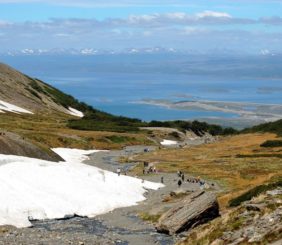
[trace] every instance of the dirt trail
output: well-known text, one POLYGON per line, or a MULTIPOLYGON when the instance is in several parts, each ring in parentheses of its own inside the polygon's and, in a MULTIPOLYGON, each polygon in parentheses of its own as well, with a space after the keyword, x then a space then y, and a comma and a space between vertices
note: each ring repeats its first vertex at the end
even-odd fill
MULTIPOLYGON (((194 191, 200 189, 199 184, 184 182, 180 189, 177 185, 178 178, 176 174, 168 174, 160 173, 156 174, 149 174, 141 177, 142 179, 150 181, 159 182, 161 181, 161 177, 163 177, 165 186, 157 191, 148 191, 146 194, 146 200, 138 205, 132 207, 117 209, 110 213, 95 217, 104 224, 109 230, 103 234, 103 237, 108 238, 114 237, 122 242, 122 244, 146 245, 155 244, 168 245, 174 243, 178 238, 174 237, 170 237, 166 235, 157 233, 154 228, 153 225, 140 219, 140 214, 145 214, 158 215, 165 210, 168 210, 172 205, 172 203, 166 203, 162 202, 163 198, 173 191, 177 192, 194 191)), ((135 163, 119 164, 119 158, 132 156, 135 154, 144 153, 144 149, 146 148, 150 151, 154 151, 155 147, 137 146, 131 146, 119 151, 99 152, 90 156, 90 160, 85 162, 90 165, 98 167, 107 170, 115 172, 119 167, 125 170, 128 170, 137 164, 135 163)))
MULTIPOLYGON (((145 195, 147 199, 139 204, 131 207, 117 209, 112 212, 90 219, 85 217, 78 217, 62 220, 33 221, 33 228, 29 228, 19 229, 11 227, 1 227, 0 234, 0 244, 58 244, 62 245, 77 244, 89 245, 100 244, 104 245, 108 244, 123 245, 131 244, 134 245, 173 245, 180 237, 171 237, 164 234, 157 233, 153 225, 141 219, 140 214, 158 215, 171 207, 172 203, 168 202, 162 202, 163 198, 173 191, 180 192, 196 190, 200 188, 198 184, 185 182, 180 189, 177 185, 178 178, 176 174, 160 174, 153 174, 147 175, 143 178, 150 181, 159 182, 163 176, 165 187, 155 191, 148 191, 145 195)), ((120 151, 99 152, 90 156, 90 159, 84 163, 107 170, 115 172, 119 166, 127 170, 133 167, 136 163, 128 163, 121 165, 118 161, 120 157, 129 157, 135 154, 143 153, 146 147, 149 151, 153 151, 155 147, 136 146, 128 147, 120 151)))

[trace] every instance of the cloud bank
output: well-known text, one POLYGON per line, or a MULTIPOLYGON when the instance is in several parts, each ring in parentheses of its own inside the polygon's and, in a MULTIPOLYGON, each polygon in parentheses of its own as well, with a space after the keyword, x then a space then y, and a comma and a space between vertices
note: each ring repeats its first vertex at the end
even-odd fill
POLYGON ((114 48, 119 49, 131 47, 149 47, 156 46, 169 47, 183 49, 203 49, 207 48, 207 40, 211 49, 218 49, 222 48, 229 49, 253 50, 268 49, 281 50, 282 33, 281 29, 282 23, 282 17, 266 17, 258 19, 244 18, 237 18, 226 12, 208 11, 204 11, 194 14, 190 14, 183 12, 159 13, 143 15, 131 15, 126 18, 108 18, 103 20, 91 19, 51 19, 47 21, 37 22, 16 22, 0 21, 0 52, 6 47, 10 49, 37 48, 83 48, 87 47, 104 48, 114 48), (256 26, 261 28, 252 28, 256 26), (272 27, 270 31, 268 27, 272 27))

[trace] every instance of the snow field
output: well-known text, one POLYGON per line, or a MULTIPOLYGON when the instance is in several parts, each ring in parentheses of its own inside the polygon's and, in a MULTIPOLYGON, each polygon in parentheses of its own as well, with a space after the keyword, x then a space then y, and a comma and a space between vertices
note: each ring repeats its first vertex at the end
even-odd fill
POLYGON ((114 210, 115 208, 124 207, 135 205, 139 202, 145 200, 144 194, 148 188, 155 190, 163 186, 162 184, 149 182, 142 183, 141 179, 134 178, 127 176, 119 176, 114 173, 102 170, 98 168, 80 163, 88 157, 84 155, 97 152, 96 150, 92 151, 87 151, 72 149, 57 148, 53 150, 67 161, 58 163, 24 157, 14 156, 0 155, 0 192, 1 196, 0 209, 0 225, 13 225, 17 227, 26 227, 31 226, 30 219, 37 219, 41 220, 48 219, 63 218, 66 216, 76 215, 92 217, 114 210))

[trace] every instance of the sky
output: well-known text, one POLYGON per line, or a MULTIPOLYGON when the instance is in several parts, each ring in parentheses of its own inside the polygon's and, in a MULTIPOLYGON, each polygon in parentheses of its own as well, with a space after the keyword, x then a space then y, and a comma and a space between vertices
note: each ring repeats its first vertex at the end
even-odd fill
POLYGON ((0 0, 0 52, 27 49, 90 49, 121 50, 125 49, 161 47, 176 50, 191 50, 199 52, 217 51, 215 52, 260 53, 266 54, 273 53, 282 53, 282 0, 139 0, 79 0, 75 1, 59 0, 0 0))

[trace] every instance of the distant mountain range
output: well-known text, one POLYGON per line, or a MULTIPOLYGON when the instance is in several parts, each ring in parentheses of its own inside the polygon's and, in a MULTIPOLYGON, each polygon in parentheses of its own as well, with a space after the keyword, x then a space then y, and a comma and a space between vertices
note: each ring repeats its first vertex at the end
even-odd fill
MULTIPOLYGON (((205 51, 188 49, 186 50, 182 50, 173 48, 155 47, 150 47, 148 48, 131 48, 119 50, 112 50, 89 48, 83 48, 79 49, 71 48, 64 48, 42 49, 37 49, 29 48, 18 50, 14 50, 4 51, 0 52, 0 55, 5 56, 30 56, 51 55, 83 55, 87 56, 94 55, 104 55, 127 54, 170 54, 203 55, 242 55, 238 51, 227 49, 213 50, 205 51)), ((276 53, 268 49, 264 49, 262 50, 258 50, 257 55, 270 56, 279 55, 279 53, 276 53)), ((244 53, 245 55, 249 53, 244 53)))

